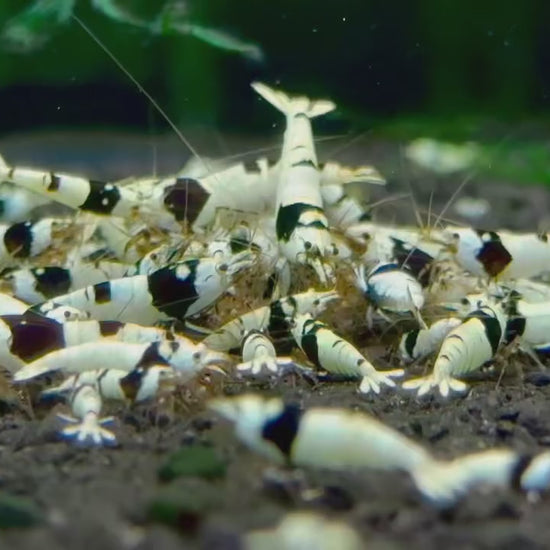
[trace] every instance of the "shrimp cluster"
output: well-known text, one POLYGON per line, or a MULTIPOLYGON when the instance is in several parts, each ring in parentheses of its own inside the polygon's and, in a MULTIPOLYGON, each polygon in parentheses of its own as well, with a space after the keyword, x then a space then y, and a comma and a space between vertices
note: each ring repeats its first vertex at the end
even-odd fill
MULTIPOLYGON (((311 120, 335 109, 333 102, 290 95, 257 82, 253 89, 286 117, 281 156, 275 164, 262 157, 253 165, 204 159, 194 160, 173 176, 104 182, 73 175, 12 166, 0 158, 1 202, 0 258, 4 261, 0 302, 0 361, 15 386, 53 376, 57 385, 44 388, 44 396, 63 396, 73 413, 61 415, 61 435, 82 445, 116 445, 111 416, 103 417, 103 402, 114 400, 132 404, 150 400, 198 379, 205 370, 215 370, 234 380, 268 377, 277 381, 290 370, 320 385, 333 380, 357 380, 357 391, 362 395, 391 391, 415 392, 419 396, 436 392, 446 397, 467 392, 466 377, 496 359, 501 349, 514 342, 537 355, 550 351, 550 287, 533 279, 550 271, 549 235, 518 234, 449 226, 423 230, 375 223, 367 203, 368 186, 386 183, 374 166, 345 167, 334 162, 318 163, 311 120), (372 357, 369 349, 384 333, 394 337, 393 353, 387 361, 372 357), (66 216, 38 218, 36 212, 51 203, 65 205, 66 216), (417 378, 410 367, 434 358, 431 373, 417 378), (355 314, 348 335, 333 321, 347 312, 355 314), (361 200, 348 191, 351 183, 364 186, 361 200)), ((527 490, 543 490, 549 483, 550 461, 545 453, 525 464, 513 452, 502 450, 441 463, 427 451, 382 424, 342 410, 306 410, 248 395, 231 402, 215 400, 213 408, 236 423, 238 435, 251 447, 276 460, 335 469, 363 466, 404 470, 412 476, 421 493, 437 503, 447 504, 478 480, 503 484, 521 470, 520 485, 527 490)))

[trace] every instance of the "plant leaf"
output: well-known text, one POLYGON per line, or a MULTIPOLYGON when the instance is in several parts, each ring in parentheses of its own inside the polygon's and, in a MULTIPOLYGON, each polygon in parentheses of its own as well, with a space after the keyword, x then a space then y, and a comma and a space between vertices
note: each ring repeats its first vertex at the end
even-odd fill
POLYGON ((18 14, 7 22, 0 35, 3 47, 15 52, 26 53, 35 50, 47 42, 60 25, 67 23, 73 12, 77 0, 37 0, 25 10, 18 14))

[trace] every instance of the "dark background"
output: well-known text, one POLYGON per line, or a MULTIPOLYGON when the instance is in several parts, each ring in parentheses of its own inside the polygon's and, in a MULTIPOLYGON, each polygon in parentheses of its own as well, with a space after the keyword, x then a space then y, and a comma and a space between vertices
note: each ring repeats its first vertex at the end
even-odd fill
MULTIPOLYGON (((326 1, 300 0, 190 0, 187 5, 194 20, 225 31, 262 46, 266 61, 257 63, 186 36, 156 36, 108 18, 91 8, 89 0, 78 0, 76 12, 135 77, 141 82, 178 125, 200 124, 223 131, 265 132, 279 116, 256 99, 248 84, 257 78, 285 89, 334 99, 341 111, 323 122, 329 131, 350 123, 356 128, 383 127, 387 123, 420 117, 451 129, 465 120, 492 119, 511 124, 528 119, 545 120, 550 107, 550 3, 546 0, 516 1, 476 0, 326 1)), ((163 133, 169 129, 141 93, 74 21, 58 28, 45 46, 24 55, 0 50, 0 130, 2 134, 47 128, 120 129, 163 133)), ((22 0, 0 1, 0 20, 2 24, 31 3, 22 0)), ((126 3, 154 13, 163 1, 126 3)))

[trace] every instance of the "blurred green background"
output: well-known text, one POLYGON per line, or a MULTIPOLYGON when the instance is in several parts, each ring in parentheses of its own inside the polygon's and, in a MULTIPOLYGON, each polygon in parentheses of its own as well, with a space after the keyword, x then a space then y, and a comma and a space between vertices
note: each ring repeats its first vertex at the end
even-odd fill
MULTIPOLYGON (((252 56, 221 48, 188 33, 155 32, 104 13, 88 0, 75 0, 75 12, 152 95, 178 126, 203 125, 223 132, 280 133, 272 127, 281 117, 256 98, 248 84, 256 79, 315 97, 330 97, 339 105, 339 112, 318 122, 319 132, 370 131, 385 138, 407 140, 423 135, 458 141, 474 139, 506 153, 509 148, 524 148, 536 173, 527 173, 526 180, 550 181, 547 144, 550 133, 550 4, 549 0, 513 1, 479 0, 350 0, 315 2, 311 0, 187 0, 117 1, 109 4, 150 22, 168 5, 184 14, 185 19, 256 46, 263 55, 252 56)), ((28 130, 74 128, 166 132, 170 129, 136 87, 73 19, 58 25, 50 25, 41 44, 22 52, 5 41, 0 50, 0 132, 4 135, 28 130)), ((0 27, 7 29, 17 15, 41 1, 0 0, 0 27)), ((525 180, 522 168, 515 177, 525 180)))

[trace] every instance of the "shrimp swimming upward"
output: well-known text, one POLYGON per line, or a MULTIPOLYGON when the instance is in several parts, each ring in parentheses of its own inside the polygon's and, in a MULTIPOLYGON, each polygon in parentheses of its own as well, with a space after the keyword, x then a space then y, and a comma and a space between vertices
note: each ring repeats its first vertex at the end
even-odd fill
POLYGON ((323 202, 320 187, 320 177, 312 133, 310 119, 328 113, 336 107, 332 102, 324 100, 312 101, 305 97, 290 97, 280 91, 276 91, 261 83, 252 83, 253 89, 285 115, 287 124, 284 139, 276 197, 276 231, 280 249, 283 255, 291 262, 311 265, 323 283, 332 280, 332 269, 327 262, 327 257, 336 255, 337 250, 332 242, 328 227, 328 221, 323 208, 323 202))

